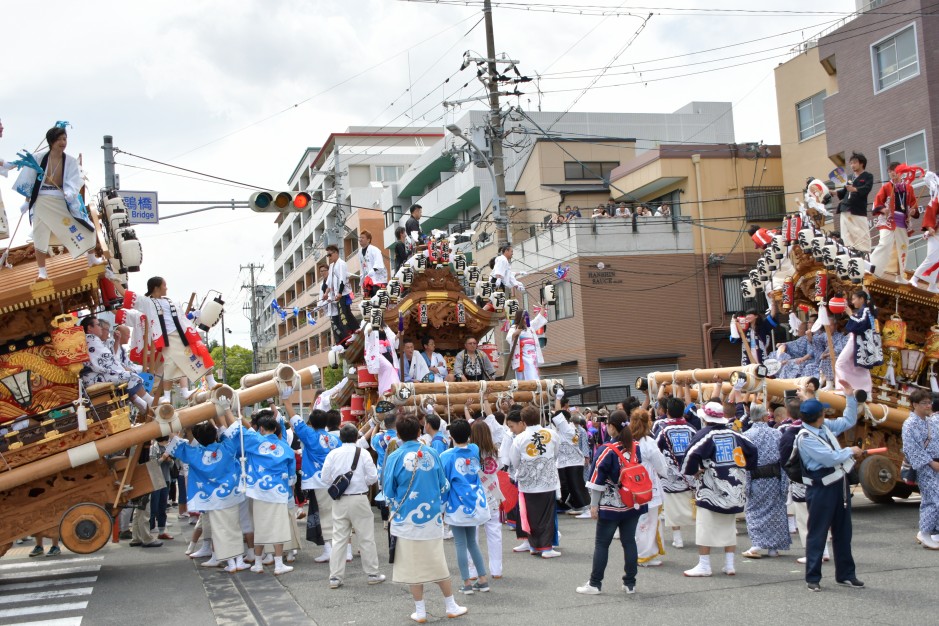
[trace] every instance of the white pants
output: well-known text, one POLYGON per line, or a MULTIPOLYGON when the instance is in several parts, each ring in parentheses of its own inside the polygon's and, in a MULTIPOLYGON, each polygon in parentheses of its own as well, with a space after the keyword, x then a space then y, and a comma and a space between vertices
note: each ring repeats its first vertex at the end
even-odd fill
POLYGON ((375 538, 375 520, 367 494, 341 496, 338 501, 333 501, 331 509, 331 523, 332 549, 330 557, 330 576, 341 580, 345 577, 346 561, 346 547, 349 543, 354 528, 358 541, 363 570, 368 575, 379 574, 379 563, 375 538))
POLYGON ((879 241, 877 246, 871 254, 870 261, 874 268, 875 275, 883 278, 886 274, 895 275, 905 282, 905 270, 909 241, 909 237, 905 228, 897 228, 893 230, 879 229, 879 241))
POLYGON ((801 502, 793 501, 792 505, 796 521, 798 532, 803 548, 806 546, 808 513, 806 502, 801 502))
POLYGON ((50 247, 53 243, 53 238, 68 249, 73 258, 78 258, 82 255, 93 250, 96 244, 95 232, 88 229, 73 218, 67 208, 65 198, 58 195, 48 195, 40 194, 33 207, 32 236, 34 243, 35 250, 44 253, 49 253, 50 247))
POLYGON ((914 273, 914 278, 919 281, 927 281, 929 289, 935 289, 937 281, 939 277, 939 236, 929 236, 927 239, 927 256, 914 273))
POLYGON ((489 562, 489 573, 494 576, 502 576, 503 565, 502 562, 502 525, 499 516, 498 510, 491 512, 492 514, 489 520, 484 524, 489 562))
POLYGON ((842 236, 845 246, 855 249, 862 252, 871 252, 870 224, 866 216, 856 216, 849 213, 840 213, 840 226, 842 236))
POLYGON ((333 512, 334 500, 330 497, 326 488, 321 489, 314 489, 319 514, 323 537, 325 541, 330 542, 333 536, 333 512))

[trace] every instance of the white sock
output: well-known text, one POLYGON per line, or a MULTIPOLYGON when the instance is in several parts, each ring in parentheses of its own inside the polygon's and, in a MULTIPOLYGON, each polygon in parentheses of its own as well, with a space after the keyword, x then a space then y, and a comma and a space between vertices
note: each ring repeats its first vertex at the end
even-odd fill
POLYGON ((456 602, 454 596, 450 595, 445 598, 445 604, 447 612, 454 612, 458 610, 459 606, 456 602))
POLYGON ((160 403, 165 403, 167 404, 171 403, 171 397, 170 392, 164 392, 160 399, 160 403))
POLYGON ((133 396, 132 400, 135 406, 142 412, 146 412, 148 405, 144 399, 139 396, 133 396))
POLYGON ((324 548, 324 554, 331 554, 332 548, 332 543, 333 542, 329 541, 324 543, 323 550, 324 548))
POLYGON ((141 396, 148 406, 152 406, 154 400, 153 396, 148 393, 144 392, 145 393, 141 396))
MULTIPOLYGON (((425 601, 423 600, 415 601, 415 612, 421 616, 427 615, 426 614, 425 601)), ((451 598, 452 600, 452 595, 451 598)))
POLYGON ((38 269, 38 278, 41 279, 46 279, 48 278, 47 269, 44 267, 38 269))
POLYGON ((283 567, 283 557, 281 556, 275 556, 274 559, 275 568, 279 569, 283 567))
POLYGON ((236 566, 243 567, 247 566, 246 565, 243 558, 243 555, 238 555, 235 559, 236 566))
POLYGON ((205 375, 208 387, 211 388, 215 387, 218 384, 215 379, 213 373, 209 373, 205 375))
POLYGON ((731 552, 725 552, 725 567, 731 570, 734 566, 734 557, 735 553, 731 552))
POLYGON ((699 565, 704 568, 709 569, 711 568, 710 555, 699 555, 699 565))
POLYGON ((179 394, 184 400, 188 400, 188 399, 194 392, 189 390, 188 387, 182 387, 181 385, 180 389, 179 394))
POLYGON ((227 558, 228 568, 232 569, 236 569, 237 567, 237 562, 235 558, 229 558, 228 560, 227 558))
POLYGON ((680 529, 678 530, 673 530, 673 541, 682 541, 682 535, 680 529))

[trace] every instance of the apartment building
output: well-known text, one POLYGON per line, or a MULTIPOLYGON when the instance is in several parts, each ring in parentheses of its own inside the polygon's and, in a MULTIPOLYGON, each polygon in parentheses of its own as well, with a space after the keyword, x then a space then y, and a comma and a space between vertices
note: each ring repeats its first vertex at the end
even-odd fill
POLYGON ((328 318, 324 313, 314 314, 312 310, 319 296, 319 286, 325 278, 326 245, 337 245, 349 266, 350 282, 357 301, 361 297, 358 235, 365 229, 373 235, 373 243, 383 250, 383 217, 379 201, 386 187, 396 182, 415 159, 444 136, 441 128, 379 127, 350 127, 345 132, 330 134, 321 147, 311 147, 304 152, 287 182, 291 190, 309 192, 313 199, 308 209, 298 213, 284 213, 277 216, 273 245, 276 286, 272 297, 287 314, 286 319, 276 319, 276 350, 279 361, 302 367, 311 365, 326 366, 326 352, 334 345, 328 318))

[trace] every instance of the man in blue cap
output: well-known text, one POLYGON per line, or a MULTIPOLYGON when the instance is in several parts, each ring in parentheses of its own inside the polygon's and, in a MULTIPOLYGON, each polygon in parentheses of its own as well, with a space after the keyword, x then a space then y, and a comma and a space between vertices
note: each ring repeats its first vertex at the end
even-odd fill
POLYGON ((850 491, 848 476, 856 461, 867 457, 867 452, 855 446, 842 449, 837 440, 838 435, 854 427, 857 421, 858 401, 852 388, 844 380, 839 380, 846 397, 845 415, 836 419, 824 419, 824 410, 830 406, 815 400, 806 400, 800 405, 803 427, 796 440, 803 466, 803 480, 808 486, 806 494, 808 513, 808 527, 806 553, 806 583, 809 591, 820 592, 821 568, 827 533, 831 531, 835 564, 835 579, 838 584, 854 588, 863 588, 864 584, 856 578, 855 564, 851 552, 852 533, 850 491))

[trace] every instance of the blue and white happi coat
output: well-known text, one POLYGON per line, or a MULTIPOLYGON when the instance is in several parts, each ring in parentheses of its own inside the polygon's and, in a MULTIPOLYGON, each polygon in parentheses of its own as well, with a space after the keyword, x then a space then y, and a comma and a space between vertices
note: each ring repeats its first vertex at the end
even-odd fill
POLYGON ((340 442, 338 437, 324 429, 318 430, 311 427, 298 416, 293 416, 290 421, 291 426, 295 434, 300 440, 302 444, 301 487, 306 490, 313 489, 325 489, 330 486, 322 480, 322 469, 327 455, 331 451, 340 447, 340 442))
POLYGON ((392 535, 411 540, 430 540, 443 538, 443 505, 449 490, 449 485, 440 458, 431 448, 416 441, 407 441, 385 459, 382 482, 382 489, 391 512, 390 531, 392 535))
MULTIPOLYGON (((748 532, 753 546, 767 549, 788 550, 791 545, 786 506, 788 487, 788 479, 780 468, 778 475, 771 478, 751 478, 748 485, 748 493, 746 507, 746 519, 748 532)), ((755 422, 745 435, 757 448, 757 466, 778 464, 780 460, 779 444, 782 434, 763 422, 755 422)))
POLYGON ((445 519, 451 526, 478 526, 487 522, 491 516, 487 501, 485 490, 481 484, 480 475, 481 467, 479 450, 477 444, 469 444, 465 447, 456 447, 445 451, 440 457, 450 488, 445 505, 445 519))
POLYGON ((229 433, 238 443, 243 432, 244 450, 247 461, 247 496, 252 499, 275 503, 287 504, 292 496, 291 480, 296 474, 296 459, 294 453, 285 440, 278 438, 276 434, 262 435, 254 430, 244 428, 236 424, 229 429, 229 433))
POLYGON ((220 510, 240 505, 245 499, 244 491, 239 490, 240 474, 240 441, 226 436, 221 441, 204 446, 194 441, 190 443, 176 436, 167 444, 166 453, 189 466, 189 471, 186 488, 187 506, 190 511, 205 511, 220 510))

